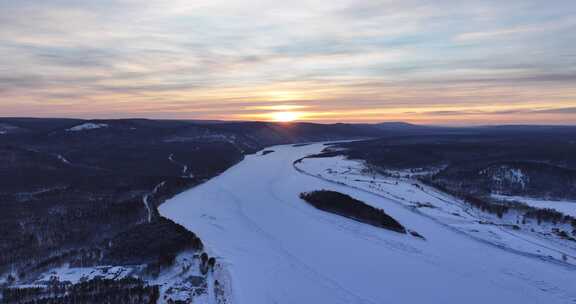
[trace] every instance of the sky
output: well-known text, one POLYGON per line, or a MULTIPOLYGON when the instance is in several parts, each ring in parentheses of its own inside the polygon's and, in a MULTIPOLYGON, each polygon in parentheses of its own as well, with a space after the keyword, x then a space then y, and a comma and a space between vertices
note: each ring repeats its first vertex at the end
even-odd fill
POLYGON ((329 123, 399 121, 426 124, 455 125, 502 124, 576 124, 576 0, 307 0, 274 1, 254 0, 0 0, 0 116, 104 118, 142 117, 176 119, 269 120, 297 120, 329 123))

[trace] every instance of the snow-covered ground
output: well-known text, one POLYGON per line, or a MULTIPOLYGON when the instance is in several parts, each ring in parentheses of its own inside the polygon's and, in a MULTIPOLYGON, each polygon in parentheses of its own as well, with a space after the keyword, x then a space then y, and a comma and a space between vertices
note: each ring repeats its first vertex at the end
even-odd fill
POLYGON ((4 135, 13 133, 18 131, 21 128, 12 125, 0 123, 0 135, 4 135))
MULTIPOLYGON (((546 260, 498 247, 462 232, 421 211, 438 212, 437 208, 409 208, 398 199, 347 185, 328 181, 296 170, 292 163, 305 156, 318 153, 325 147, 321 143, 303 146, 280 146, 269 148, 274 153, 250 155, 243 161, 214 179, 174 197, 160 206, 160 213, 197 233, 213 256, 217 257, 229 274, 232 289, 231 302, 256 304, 261 303, 460 303, 569 303, 576 300, 575 268, 568 264, 546 260), (363 224, 315 209, 298 198, 300 192, 327 189, 342 192, 384 210, 406 227, 423 235, 424 240, 363 224)), ((454 224, 469 225, 471 221, 465 218, 465 214, 448 216, 451 211, 438 214, 454 224)), ((487 229, 486 234, 497 234, 503 242, 519 242, 516 237, 508 236, 506 229, 487 229)), ((414 192, 415 188, 402 185, 403 194, 414 192)), ((453 207, 454 213, 465 213, 462 209, 453 207)), ((333 159, 328 168, 335 167, 333 159)), ((308 164, 306 159, 299 166, 308 164)), ((306 168, 317 167, 317 163, 306 168)), ((449 202, 442 206, 449 208, 449 202)))
POLYGON ((524 203, 528 205, 536 208, 547 209, 552 209, 570 216, 576 217, 576 202, 572 201, 567 201, 547 200, 535 198, 517 196, 513 196, 499 195, 494 194, 491 196, 499 200, 511 201, 515 201, 524 203))
MULTIPOLYGON (((209 271, 207 275, 201 274, 200 269, 200 260, 198 252, 184 251, 176 257, 173 266, 164 270, 155 279, 147 279, 148 285, 158 285, 160 289, 160 298, 159 303, 166 303, 178 300, 186 302, 213 304, 219 304, 216 299, 215 295, 211 292, 214 289, 212 285, 215 279, 219 279, 219 281, 226 282, 227 278, 223 277, 224 270, 218 263, 213 272, 209 271)), ((67 264, 47 271, 39 275, 36 279, 25 284, 19 284, 13 287, 44 287, 52 281, 67 282, 73 284, 98 278, 118 280, 128 277, 147 277, 142 274, 146 272, 146 265, 114 266, 76 267, 71 267, 67 264)))
POLYGON ((71 162, 61 154, 57 154, 56 156, 58 159, 59 160, 63 163, 67 165, 71 165, 71 162))
POLYGON ((68 129, 65 131, 74 132, 89 130, 104 128, 108 127, 108 124, 102 123, 82 123, 84 124, 77 125, 68 129))
POLYGON ((96 278, 118 280, 126 277, 144 266, 136 267, 110 266, 84 267, 70 267, 67 265, 63 265, 63 266, 53 269, 39 276, 39 277, 34 284, 40 286, 42 282, 48 282, 52 279, 55 279, 61 282, 69 282, 73 284, 96 278))
MULTIPOLYGON (((561 238, 552 232, 552 228, 560 228, 544 223, 537 225, 536 220, 524 223, 521 214, 512 210, 501 218, 493 214, 484 213, 453 197, 421 183, 410 175, 403 175, 381 176, 361 161, 349 160, 341 156, 325 158, 306 158, 296 164, 296 168, 307 174, 330 181, 372 193, 408 207, 415 212, 428 217, 448 227, 468 235, 473 238, 504 249, 545 259, 567 262, 576 265, 576 243, 561 238), (514 225, 521 229, 515 229, 514 225)), ((573 229, 567 224, 561 227, 569 232, 573 229)))

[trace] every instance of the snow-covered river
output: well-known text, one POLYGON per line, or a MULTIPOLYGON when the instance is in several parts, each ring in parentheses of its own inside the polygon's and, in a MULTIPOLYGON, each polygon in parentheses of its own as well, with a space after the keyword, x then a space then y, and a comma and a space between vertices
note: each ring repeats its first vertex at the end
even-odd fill
POLYGON ((517 303, 570 303, 576 300, 576 271, 572 268, 508 252, 467 237, 382 197, 299 173, 292 166, 293 161, 307 155, 318 153, 323 149, 322 143, 296 147, 290 145, 268 148, 274 153, 247 156, 245 160, 208 182, 178 195, 161 205, 159 213, 174 220, 200 236, 210 253, 216 256, 229 272, 232 283, 232 302, 249 304, 270 303, 517 303), (408 228, 426 236, 425 240, 384 230, 326 213, 313 208, 298 198, 300 192, 327 189, 346 193, 365 202, 381 208, 408 228))

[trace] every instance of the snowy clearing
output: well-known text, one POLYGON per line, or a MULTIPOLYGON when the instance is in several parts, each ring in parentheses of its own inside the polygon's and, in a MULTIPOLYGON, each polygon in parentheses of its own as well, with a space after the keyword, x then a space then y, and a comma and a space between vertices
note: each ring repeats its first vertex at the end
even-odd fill
MULTIPOLYGON (((390 198, 302 173, 295 169, 293 162, 305 156, 318 153, 325 147, 321 143, 304 146, 279 146, 267 149, 275 152, 264 155, 250 155, 243 161, 216 178, 174 197, 159 207, 161 214, 183 225, 202 239, 208 249, 229 272, 232 285, 232 303, 238 303, 452 303, 568 303, 576 300, 575 268, 567 264, 553 262, 503 249, 479 240, 390 198), (383 210, 409 229, 413 229, 425 236, 424 240, 373 227, 315 209, 297 198, 299 193, 320 189, 339 191, 383 210)), ((501 229, 490 229, 485 233, 498 235, 503 243, 516 240, 501 229)), ((448 221, 465 226, 473 222, 454 215, 448 221)), ((308 170, 315 163, 321 158, 309 161, 308 170)), ((415 189, 401 188, 408 194, 415 189)), ((328 168, 336 166, 332 160, 328 168)))
POLYGON ((534 198, 517 196, 513 196, 499 195, 493 194, 492 197, 499 200, 511 201, 515 201, 524 203, 530 206, 543 209, 552 209, 570 216, 576 217, 576 202, 572 201, 563 201, 549 200, 534 198))
MULTIPOLYGON (((52 278, 56 278, 60 282, 69 282, 73 284, 97 278, 118 280, 128 276, 135 271, 134 267, 112 266, 81 267, 70 267, 66 265, 51 270, 39 276, 39 278, 33 283, 39 286, 44 282, 49 282, 52 278)), ((139 267, 143 269, 143 266, 139 267)))
POLYGON ((108 124, 100 123, 85 123, 66 129, 66 131, 71 132, 76 132, 80 131, 97 129, 104 128, 108 127, 108 124))

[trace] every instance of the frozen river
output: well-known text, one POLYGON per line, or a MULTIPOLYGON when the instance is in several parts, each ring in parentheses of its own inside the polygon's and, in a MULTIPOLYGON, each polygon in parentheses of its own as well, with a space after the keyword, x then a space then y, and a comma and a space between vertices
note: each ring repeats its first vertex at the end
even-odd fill
POLYGON ((296 147, 290 145, 268 148, 274 153, 251 155, 219 176, 201 185, 178 195, 161 205, 159 212, 200 236, 211 255, 216 256, 229 272, 232 283, 233 302, 250 304, 269 303, 527 303, 570 303, 576 300, 576 272, 571 268, 508 252, 469 238, 384 198, 300 173, 293 168, 293 161, 307 155, 318 153, 323 149, 322 143, 296 147), (407 228, 419 232, 426 240, 373 227, 315 209, 298 198, 300 192, 327 189, 341 192, 383 209, 407 228))

